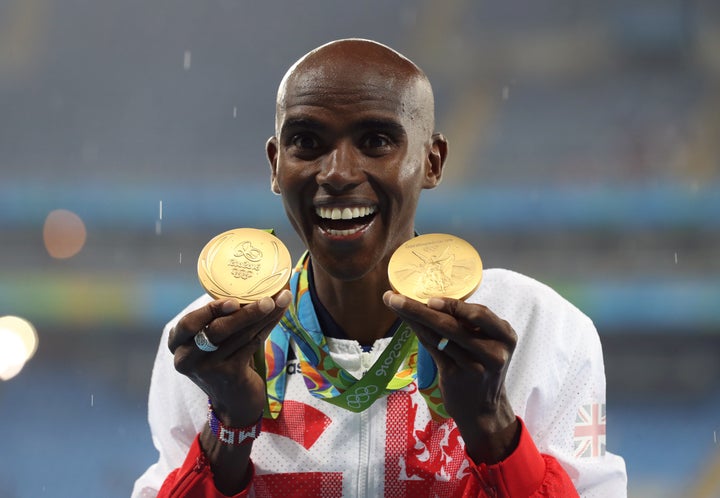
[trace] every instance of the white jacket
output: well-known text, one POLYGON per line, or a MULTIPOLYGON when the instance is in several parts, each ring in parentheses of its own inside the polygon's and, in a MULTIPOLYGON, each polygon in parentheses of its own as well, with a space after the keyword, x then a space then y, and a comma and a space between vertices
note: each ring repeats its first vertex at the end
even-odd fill
MULTIPOLYGON (((562 464, 582 497, 619 498, 626 497, 626 473, 623 459, 605 450, 605 378, 600 340, 591 320, 547 286, 532 279, 507 270, 485 269, 481 286, 466 302, 481 303, 512 325, 519 339, 506 376, 506 389, 515 413, 522 418, 539 451, 552 456, 562 464)), ((453 421, 442 425, 432 422, 429 411, 415 384, 376 401, 368 410, 356 414, 316 398, 309 393, 297 368, 297 359, 287 362, 288 382, 283 411, 288 424, 264 423, 263 432, 253 445, 252 457, 257 475, 272 486, 272 473, 298 473, 297 486, 341 486, 343 497, 418 496, 412 489, 421 481, 431 480, 435 496, 453 496, 449 483, 468 472, 463 443, 453 421)), ((191 444, 206 422, 207 397, 194 383, 174 370, 172 356, 167 347, 168 333, 180 317, 212 300, 207 294, 194 301, 165 327, 153 370, 149 401, 149 423, 159 458, 135 483, 133 498, 154 497, 168 474, 182 464, 191 444)), ((378 339, 370 352, 363 352, 356 340, 327 339, 334 361, 358 378, 376 360, 391 339, 378 339)))

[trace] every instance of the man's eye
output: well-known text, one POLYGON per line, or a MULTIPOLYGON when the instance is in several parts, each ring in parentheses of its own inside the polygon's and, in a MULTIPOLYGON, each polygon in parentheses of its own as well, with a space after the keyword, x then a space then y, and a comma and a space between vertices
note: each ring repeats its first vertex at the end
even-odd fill
POLYGON ((387 147, 391 144, 390 140, 384 135, 373 134, 368 136, 364 137, 362 144, 364 148, 369 149, 375 149, 387 147))
POLYGON ((319 145, 318 140, 314 137, 309 135, 297 135, 292 138, 292 145, 300 149, 316 149, 319 145))

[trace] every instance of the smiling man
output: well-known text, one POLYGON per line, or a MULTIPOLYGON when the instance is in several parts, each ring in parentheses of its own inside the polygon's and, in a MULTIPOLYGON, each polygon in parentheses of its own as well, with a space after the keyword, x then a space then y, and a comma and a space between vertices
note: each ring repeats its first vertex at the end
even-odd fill
POLYGON ((161 458, 137 481, 133 496, 193 497, 252 496, 342 497, 571 496, 623 497, 627 492, 624 462, 604 449, 605 382, 600 341, 590 320, 546 286, 508 270, 486 270, 482 285, 468 299, 430 298, 426 305, 389 290, 388 263, 395 249, 415 236, 415 212, 422 190, 439 185, 448 149, 445 137, 435 132, 432 88, 423 72, 404 56, 376 42, 353 39, 333 42, 312 51, 290 68, 279 86, 276 111, 276 133, 266 144, 273 192, 282 196, 287 216, 308 250, 296 267, 288 290, 243 306, 233 299, 198 298, 166 327, 155 364, 150 395, 150 424, 161 458), (253 357, 264 344, 266 374, 253 357))

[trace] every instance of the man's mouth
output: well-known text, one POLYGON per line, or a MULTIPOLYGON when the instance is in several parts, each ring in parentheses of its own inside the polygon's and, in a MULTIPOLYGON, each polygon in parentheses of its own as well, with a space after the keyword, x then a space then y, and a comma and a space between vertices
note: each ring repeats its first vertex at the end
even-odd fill
POLYGON ((319 219, 319 225, 322 230, 333 236, 347 236, 352 235, 360 231, 370 223, 374 216, 377 210, 376 206, 363 206, 327 207, 315 207, 315 212, 319 219))

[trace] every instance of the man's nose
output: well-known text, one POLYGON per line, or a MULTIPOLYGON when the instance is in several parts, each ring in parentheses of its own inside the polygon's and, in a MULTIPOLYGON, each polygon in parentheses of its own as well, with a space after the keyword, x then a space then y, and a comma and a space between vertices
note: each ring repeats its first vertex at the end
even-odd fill
POLYGON ((316 178, 319 185, 324 186, 330 190, 340 192, 350 189, 362 182, 363 178, 363 174, 361 164, 361 158, 357 150, 352 144, 345 142, 341 142, 321 159, 320 170, 316 178))

